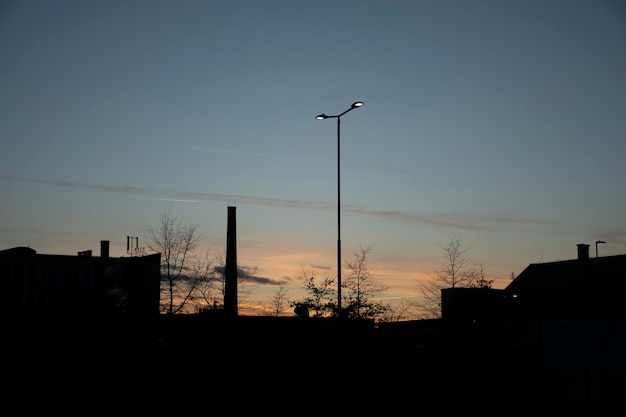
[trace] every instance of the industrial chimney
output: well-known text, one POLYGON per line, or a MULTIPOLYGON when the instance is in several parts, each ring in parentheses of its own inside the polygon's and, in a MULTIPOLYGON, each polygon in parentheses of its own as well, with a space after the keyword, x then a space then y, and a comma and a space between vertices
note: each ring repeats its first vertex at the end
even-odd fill
POLYGON ((585 259, 589 259, 589 244, 577 244, 578 252, 578 259, 581 260, 585 259))
POLYGON ((238 315, 237 294, 237 253, 236 230, 236 207, 228 206, 228 212, 227 235, 226 256, 225 279, 224 310, 225 315, 229 317, 235 317, 238 315))
POLYGON ((109 243, 111 243, 107 240, 101 240, 101 258, 108 258, 109 256, 109 243))

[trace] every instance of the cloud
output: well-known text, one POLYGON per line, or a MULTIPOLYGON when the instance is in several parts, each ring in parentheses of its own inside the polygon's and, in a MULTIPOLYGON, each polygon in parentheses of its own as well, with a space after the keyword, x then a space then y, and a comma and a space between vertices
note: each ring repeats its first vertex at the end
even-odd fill
MULTIPOLYGON (((77 188, 97 190, 108 192, 117 192, 148 196, 155 196, 151 199, 167 201, 202 202, 209 201, 221 201, 229 203, 235 201, 240 204, 327 211, 335 211, 337 207, 333 204, 309 201, 280 199, 242 195, 235 195, 219 194, 128 186, 95 184, 85 184, 61 180, 51 180, 39 178, 13 177, 14 180, 32 183, 69 188, 77 188)), ((479 230, 488 231, 492 229, 494 224, 541 224, 537 220, 510 217, 500 217, 491 215, 477 216, 467 213, 456 212, 419 214, 421 213, 387 210, 376 210, 354 205, 342 205, 342 212, 366 216, 370 216, 407 223, 421 224, 466 230, 479 230)))
POLYGON ((417 174, 411 171, 405 169, 401 169, 394 166, 383 164, 367 164, 362 166, 368 170, 378 172, 382 172, 388 174, 398 174, 415 177, 417 174))
POLYGON ((280 286, 281 285, 287 284, 287 281, 283 280, 279 280, 265 277, 256 276, 252 275, 254 276, 251 276, 246 279, 246 283, 252 283, 262 285, 280 286))
MULTIPOLYGON (((359 161, 355 162, 348 159, 344 161, 344 164, 356 165, 365 170, 385 173, 389 175, 396 174, 407 176, 417 176, 414 172, 396 167, 396 166, 384 164, 364 164, 359 161)), ((183 146, 179 146, 179 148, 197 151, 224 153, 256 156, 277 158, 275 157, 283 158, 287 158, 291 159, 291 157, 275 154, 256 152, 240 151, 234 150, 203 147, 183 146)), ((305 159, 320 159, 316 158, 309 157, 305 159)))
POLYGON ((395 220, 402 222, 434 225, 449 228, 454 228, 468 230, 476 230, 487 231, 492 229, 491 224, 521 224, 525 225, 543 223, 536 220, 511 217, 507 217, 488 215, 477 216, 466 213, 457 212, 439 213, 430 213, 424 214, 386 210, 364 210, 358 207, 353 207, 351 212, 372 216, 395 220))
POLYGON ((202 147, 180 146, 179 148, 192 150, 197 151, 204 151, 211 152, 226 153, 246 155, 260 156, 269 157, 276 157, 280 155, 277 155, 265 153, 251 152, 241 151, 222 149, 210 148, 202 147))

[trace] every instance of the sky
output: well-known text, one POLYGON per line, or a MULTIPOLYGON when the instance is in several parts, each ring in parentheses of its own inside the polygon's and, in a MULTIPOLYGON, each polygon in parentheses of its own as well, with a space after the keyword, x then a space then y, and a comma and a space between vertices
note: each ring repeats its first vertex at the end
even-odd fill
POLYGON ((441 246, 458 238, 471 261, 483 267, 494 288, 503 288, 529 264, 577 258, 577 243, 589 244, 591 256, 626 255, 626 4, 619 0, 467 0, 314 1, 40 1, 0 1, 0 250, 27 245, 42 254, 74 254, 90 249, 99 254, 100 240, 110 240, 110 256, 126 256, 126 236, 137 237, 144 248, 148 229, 166 208, 199 227, 202 247, 225 252, 228 206, 236 207, 238 264, 255 268, 260 283, 253 294, 259 303, 268 303, 282 282, 293 300, 300 297, 302 271, 314 268, 321 275, 336 275, 340 215, 342 263, 369 246, 367 261, 374 278, 388 287, 385 299, 403 300, 418 296, 417 280, 428 278, 445 263, 441 246), (366 104, 342 116, 339 132, 336 118, 316 121, 317 114, 340 115, 358 100, 366 104))

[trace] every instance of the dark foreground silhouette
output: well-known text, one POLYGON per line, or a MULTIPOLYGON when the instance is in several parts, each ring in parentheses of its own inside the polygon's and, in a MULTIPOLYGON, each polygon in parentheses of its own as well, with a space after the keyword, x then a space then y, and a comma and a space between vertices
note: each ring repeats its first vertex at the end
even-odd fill
MULTIPOLYGON (((73 317, 47 316, 4 317, 2 328, 8 369, 3 375, 2 398, 5 409, 16 406, 20 410, 43 403, 51 408, 70 409, 113 407, 123 404, 144 407, 229 406, 236 410, 294 412, 371 411, 373 407, 387 410, 436 409, 440 412, 477 410, 486 413, 502 413, 504 406, 507 415, 520 415, 536 408, 521 388, 534 382, 519 375, 506 376, 508 369, 478 369, 485 356, 494 354, 463 330, 448 340, 432 338, 433 346, 421 346, 403 329, 375 326, 371 321, 343 321, 339 334, 336 321, 325 319, 254 317, 221 318, 197 316, 134 317, 130 316, 73 317), (492 392, 494 377, 500 378, 499 392, 492 392)), ((497 350, 493 340, 489 349, 497 350)))

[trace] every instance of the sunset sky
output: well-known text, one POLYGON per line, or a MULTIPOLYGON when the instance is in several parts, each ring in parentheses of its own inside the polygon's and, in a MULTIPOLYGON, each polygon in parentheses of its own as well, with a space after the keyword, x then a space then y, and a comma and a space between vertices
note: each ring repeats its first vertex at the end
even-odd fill
POLYGON ((341 232, 343 259, 349 258, 362 247, 372 247, 367 260, 376 279, 390 287, 385 297, 417 297, 416 280, 429 276, 445 261, 440 246, 458 237, 474 262, 484 266, 486 276, 500 289, 530 264, 576 258, 578 243, 588 243, 593 257, 597 239, 599 256, 626 254, 626 10, 622 0, 499 0, 313 1, 36 1, 1 1, 0 7, 0 249, 26 245, 43 254, 70 254, 90 249, 99 254, 100 240, 110 240, 110 256, 126 256, 126 236, 135 236, 144 247, 147 226, 155 226, 165 206, 201 227, 203 247, 225 251, 228 205, 237 207, 238 263, 256 268, 258 277, 269 279, 254 295, 267 304, 280 282, 287 282, 294 299, 301 289, 301 269, 313 267, 334 276, 337 264, 337 119, 315 120, 317 114, 338 115, 360 100, 366 104, 341 118, 341 232))

